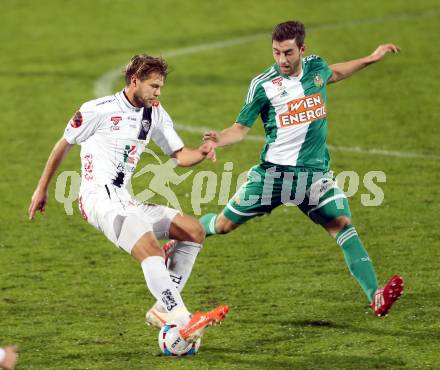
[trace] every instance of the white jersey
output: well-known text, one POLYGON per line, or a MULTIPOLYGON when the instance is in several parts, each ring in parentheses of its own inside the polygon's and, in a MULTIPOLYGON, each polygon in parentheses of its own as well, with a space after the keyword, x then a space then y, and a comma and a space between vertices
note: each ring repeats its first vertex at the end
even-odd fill
POLYGON ((170 155, 184 146, 182 141, 174 129, 172 120, 159 103, 155 103, 151 108, 136 108, 126 98, 124 90, 113 95, 94 100, 84 103, 69 122, 65 130, 64 137, 70 144, 81 144, 82 177, 81 190, 90 186, 111 184, 118 187, 125 187, 129 181, 134 171, 142 153, 151 139, 158 145, 165 154, 170 155))

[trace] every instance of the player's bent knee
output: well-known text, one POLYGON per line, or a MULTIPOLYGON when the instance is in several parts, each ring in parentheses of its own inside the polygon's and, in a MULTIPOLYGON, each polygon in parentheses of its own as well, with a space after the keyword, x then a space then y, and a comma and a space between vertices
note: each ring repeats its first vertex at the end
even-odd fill
POLYGON ((205 232, 202 226, 198 220, 194 218, 187 215, 182 215, 180 214, 175 216, 170 225, 169 234, 169 238, 184 241, 188 241, 200 244, 204 243, 205 236, 205 232))
POLYGON ((185 230, 188 235, 188 237, 184 239, 184 240, 200 244, 204 244, 203 243, 205 239, 205 232, 201 223, 196 219, 189 216, 184 216, 183 215, 184 219, 185 230))
POLYGON ((345 216, 340 216, 335 218, 329 222, 325 225, 325 229, 328 231, 331 236, 335 237, 337 233, 341 231, 344 227, 351 224, 351 219, 345 216))
POLYGON ((205 239, 205 232, 202 225, 198 222, 197 222, 192 229, 190 233, 190 240, 189 241, 200 244, 204 244, 203 243, 205 239))
POLYGON ((237 228, 240 225, 234 223, 222 215, 221 215, 217 218, 216 225, 216 230, 218 234, 226 234, 237 228))
POLYGON ((147 232, 136 242, 131 251, 131 255, 138 261, 141 262, 148 257, 155 256, 159 256, 164 257, 164 253, 159 243, 152 232, 147 232))

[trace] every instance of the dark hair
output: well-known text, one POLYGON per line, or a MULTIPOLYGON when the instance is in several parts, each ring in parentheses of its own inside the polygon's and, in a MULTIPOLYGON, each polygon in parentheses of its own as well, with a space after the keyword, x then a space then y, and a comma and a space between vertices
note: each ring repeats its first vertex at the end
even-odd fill
POLYGON ((140 54, 132 57, 130 61, 127 65, 125 69, 125 79, 126 85, 129 85, 131 80, 132 76, 134 76, 138 78, 142 81, 146 79, 153 73, 157 73, 165 77, 166 77, 168 72, 167 70, 168 66, 164 59, 160 57, 154 57, 144 54, 140 54))
POLYGON ((272 32, 272 41, 277 41, 279 42, 287 40, 295 39, 297 46, 300 47, 304 45, 305 33, 305 29, 304 24, 298 21, 288 21, 279 24, 275 26, 272 32))

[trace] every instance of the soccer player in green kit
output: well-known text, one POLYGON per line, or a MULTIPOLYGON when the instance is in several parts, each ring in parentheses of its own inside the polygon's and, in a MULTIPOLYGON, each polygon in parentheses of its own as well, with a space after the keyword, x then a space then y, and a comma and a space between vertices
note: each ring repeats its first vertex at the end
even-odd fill
POLYGON ((294 202, 305 215, 326 229, 342 249, 348 268, 365 293, 375 314, 379 316, 385 316, 393 304, 402 295, 404 285, 402 277, 395 275, 383 288, 379 288, 373 265, 351 221, 351 214, 347 198, 337 185, 329 168, 330 159, 326 144, 327 130, 326 107, 327 84, 337 82, 382 59, 386 54, 399 52, 399 47, 392 44, 381 45, 369 56, 351 61, 329 65, 320 57, 313 55, 304 58, 304 47, 305 30, 301 22, 289 21, 276 25, 272 34, 272 46, 275 63, 252 80, 243 106, 234 124, 220 132, 206 132, 203 139, 216 147, 237 143, 244 138, 260 114, 266 132, 266 141, 261 154, 261 163, 250 169, 247 180, 220 214, 207 214, 200 219, 208 236, 228 233, 254 217, 269 213, 278 206, 291 201, 290 194, 295 194, 294 202))

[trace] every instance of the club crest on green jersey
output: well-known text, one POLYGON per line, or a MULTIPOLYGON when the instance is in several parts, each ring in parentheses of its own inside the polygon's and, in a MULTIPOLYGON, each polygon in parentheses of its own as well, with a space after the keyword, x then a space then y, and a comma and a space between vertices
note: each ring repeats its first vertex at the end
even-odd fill
POLYGON ((322 87, 324 83, 324 82, 320 74, 316 74, 313 79, 314 85, 317 87, 322 87))

